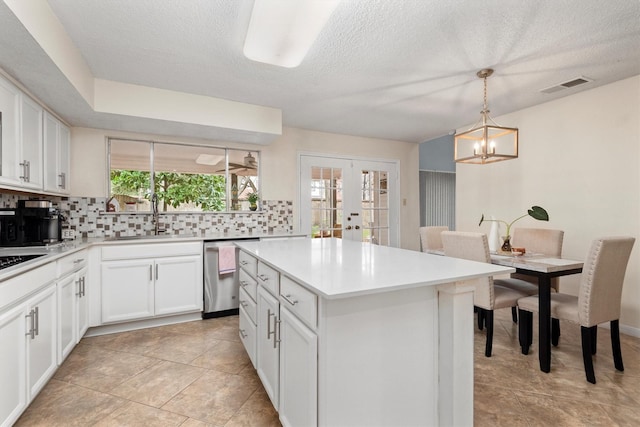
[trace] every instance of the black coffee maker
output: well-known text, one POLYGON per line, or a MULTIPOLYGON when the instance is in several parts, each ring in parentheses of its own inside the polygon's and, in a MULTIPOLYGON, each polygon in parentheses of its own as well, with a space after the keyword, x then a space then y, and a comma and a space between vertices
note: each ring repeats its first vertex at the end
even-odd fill
POLYGON ((18 210, 14 208, 2 208, 0 211, 0 246, 4 247, 7 246, 23 246, 22 220, 18 210))
POLYGON ((43 200, 19 200, 17 210, 21 220, 22 246, 33 246, 50 244, 60 242, 62 233, 62 217, 57 209, 53 208, 51 202, 43 200))

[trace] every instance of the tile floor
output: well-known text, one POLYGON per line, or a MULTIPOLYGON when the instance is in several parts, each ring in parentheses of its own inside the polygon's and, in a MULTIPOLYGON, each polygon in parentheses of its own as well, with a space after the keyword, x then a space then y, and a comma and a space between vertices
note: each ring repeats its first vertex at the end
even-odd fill
MULTIPOLYGON (((16 426, 222 426, 280 426, 278 418, 237 336, 238 318, 233 316, 83 339, 18 421, 16 426)), ((640 339, 623 335, 621 340, 625 372, 620 374, 613 367, 608 330, 599 328, 598 353, 594 360, 597 384, 592 386, 584 379, 578 326, 563 322, 560 346, 552 349, 552 372, 546 375, 538 370, 536 340, 528 356, 521 355, 517 343, 517 327, 511 322, 509 310, 496 311, 493 353, 491 358, 484 357, 485 334, 475 330, 475 426, 640 426, 640 339)))

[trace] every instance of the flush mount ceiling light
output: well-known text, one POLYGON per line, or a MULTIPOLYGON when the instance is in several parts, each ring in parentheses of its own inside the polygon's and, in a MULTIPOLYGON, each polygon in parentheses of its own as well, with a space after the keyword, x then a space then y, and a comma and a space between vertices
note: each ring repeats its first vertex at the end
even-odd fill
POLYGON ((518 128, 513 128, 498 126, 489 115, 489 111, 487 103, 487 78, 492 75, 494 69, 483 69, 477 72, 477 76, 483 80, 484 84, 484 100, 483 109, 481 112, 481 121, 476 124, 471 130, 455 135, 454 139, 455 143, 454 156, 455 161, 461 163, 482 164, 491 163, 504 160, 514 159, 518 157, 518 128))
POLYGON ((302 61, 323 27, 341 0, 255 0, 243 51, 245 56, 251 60, 289 68, 297 67, 302 61))

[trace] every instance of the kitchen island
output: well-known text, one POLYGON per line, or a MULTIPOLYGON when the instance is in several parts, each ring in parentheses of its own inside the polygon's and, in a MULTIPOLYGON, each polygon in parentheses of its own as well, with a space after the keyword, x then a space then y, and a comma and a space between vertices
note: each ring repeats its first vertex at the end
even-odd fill
POLYGON ((284 425, 350 426, 355 425, 379 426, 442 425, 473 425, 473 280, 481 277, 511 273, 514 269, 400 249, 335 239, 294 239, 292 240, 236 243, 241 248, 240 263, 245 279, 241 284, 240 336, 284 425))

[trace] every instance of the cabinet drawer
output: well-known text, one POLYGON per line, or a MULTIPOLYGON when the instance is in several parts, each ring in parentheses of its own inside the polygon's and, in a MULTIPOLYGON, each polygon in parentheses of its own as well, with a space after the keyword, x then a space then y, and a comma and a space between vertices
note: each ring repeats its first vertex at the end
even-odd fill
POLYGON ((254 300, 252 301, 257 301, 257 281, 253 278, 244 270, 240 268, 239 275, 239 285, 241 289, 245 290, 248 295, 254 300))
POLYGON ((241 268, 245 270, 248 274, 254 278, 257 277, 257 259, 254 257, 243 251, 240 251, 239 256, 239 264, 241 268))
POLYGON ((257 276, 258 282, 262 284, 271 294, 277 297, 279 290, 279 274, 276 270, 261 262, 259 262, 257 268, 257 276))
POLYGON ((284 307, 285 306, 309 326, 315 329, 317 321, 317 296, 297 283, 285 276, 280 277, 280 299, 284 307))
POLYGON ((58 267, 57 276, 58 278, 62 277, 87 265, 87 261, 88 251, 85 249, 72 254, 58 260, 57 263, 57 269, 58 267))
POLYGON ((243 307, 253 323, 258 324, 256 319, 257 315, 257 306, 256 302, 252 300, 244 290, 245 289, 240 289, 239 298, 239 304, 243 307))
POLYGON ((241 307, 239 311, 239 335, 243 345, 245 348, 254 367, 256 367, 256 326, 251 320, 248 316, 245 310, 241 307))
POLYGON ((202 255, 203 246, 201 242, 189 242, 187 243, 162 243, 140 244, 130 244, 110 245, 102 247, 102 260, 124 260, 144 258, 157 258, 171 256, 202 255))

